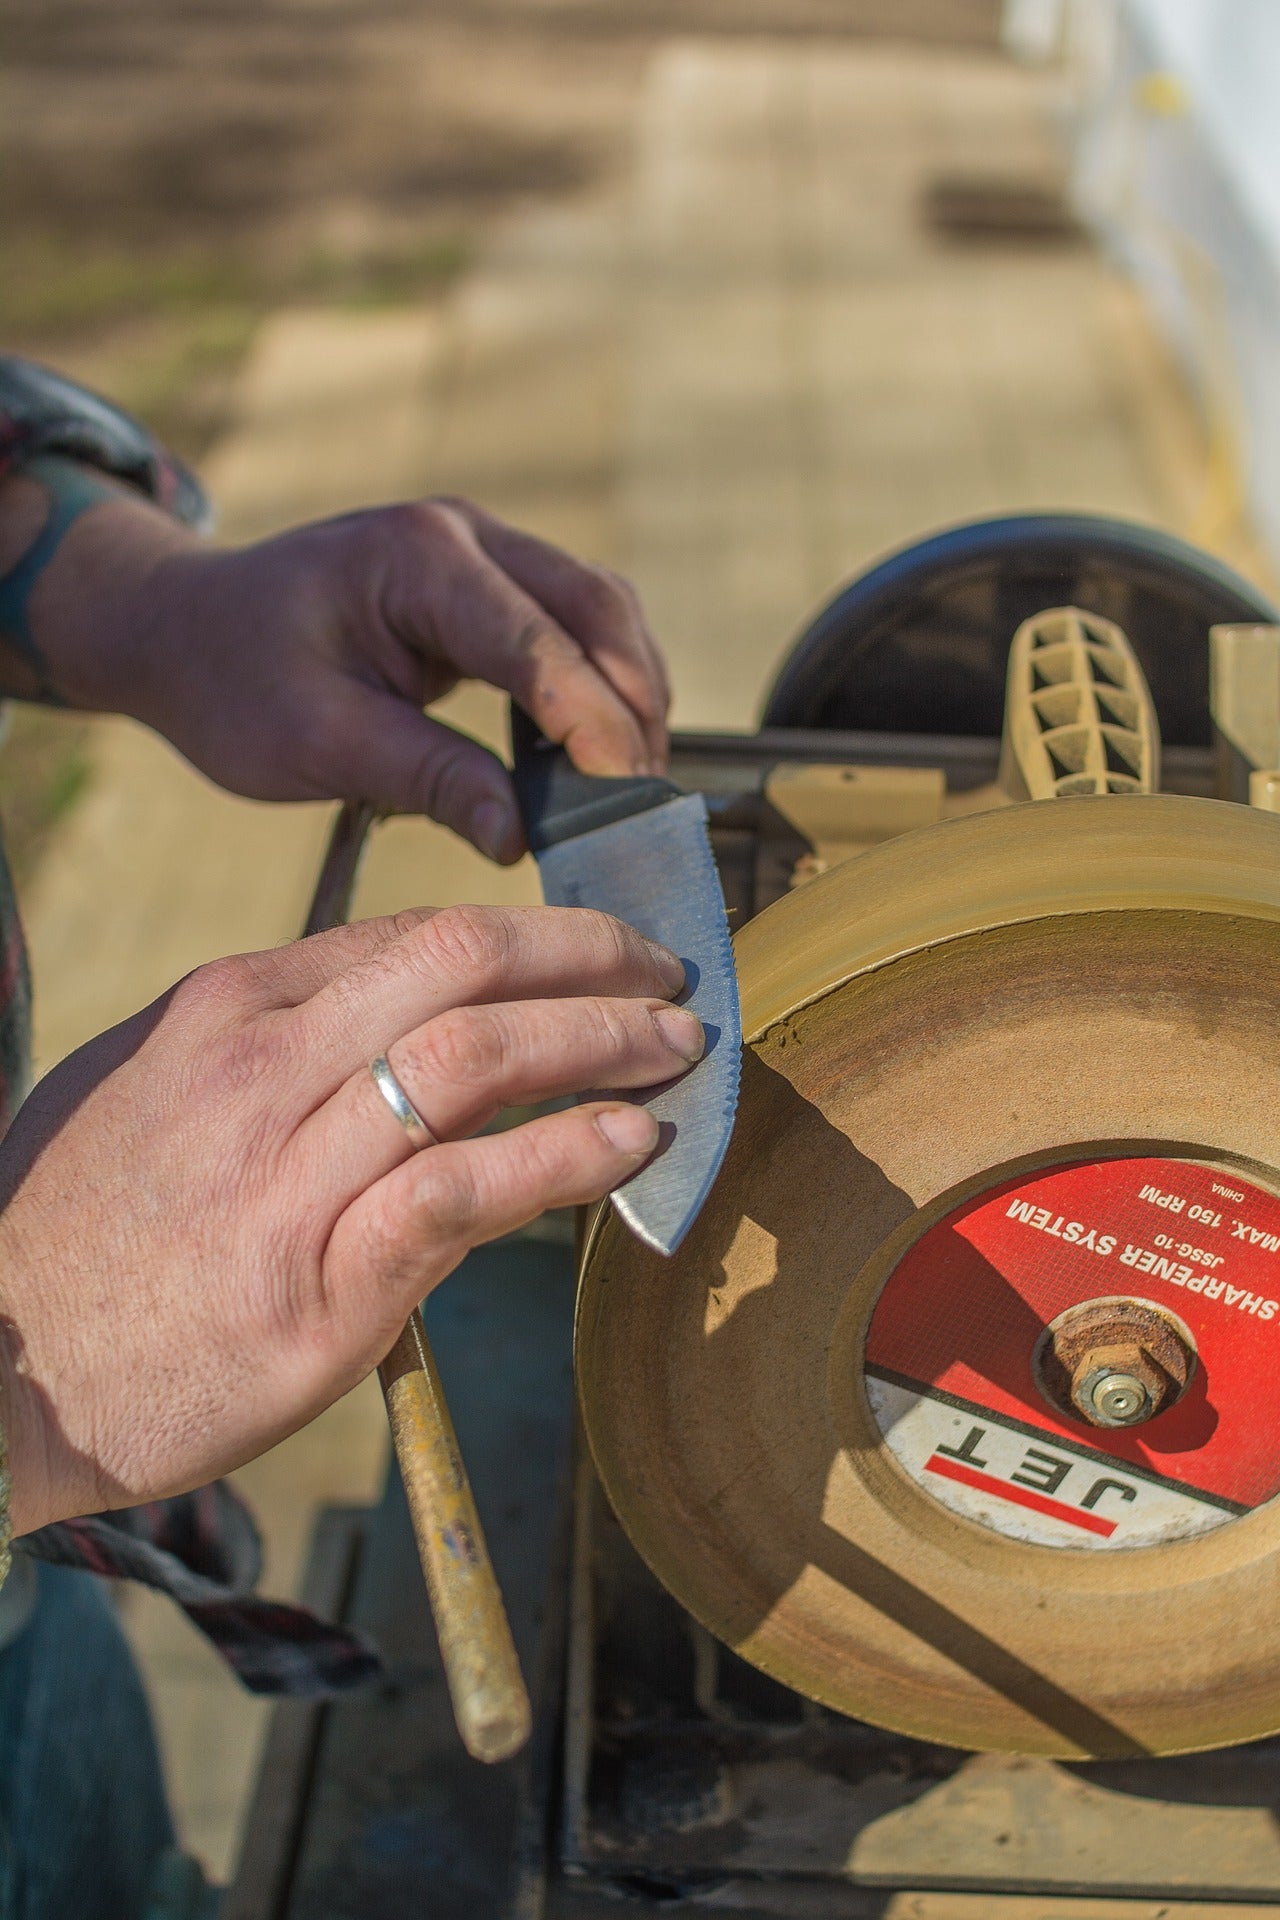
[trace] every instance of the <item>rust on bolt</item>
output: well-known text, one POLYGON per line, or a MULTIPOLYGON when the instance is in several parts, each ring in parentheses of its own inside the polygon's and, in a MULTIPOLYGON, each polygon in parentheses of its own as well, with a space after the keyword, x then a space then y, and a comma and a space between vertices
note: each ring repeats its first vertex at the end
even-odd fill
POLYGON ((1173 1405, 1187 1387, 1195 1367, 1195 1347, 1173 1319, 1151 1304, 1137 1299, 1112 1298, 1083 1303, 1059 1316, 1046 1331, 1035 1356, 1034 1368, 1041 1393, 1056 1409, 1097 1427, 1112 1428, 1141 1424, 1173 1405))

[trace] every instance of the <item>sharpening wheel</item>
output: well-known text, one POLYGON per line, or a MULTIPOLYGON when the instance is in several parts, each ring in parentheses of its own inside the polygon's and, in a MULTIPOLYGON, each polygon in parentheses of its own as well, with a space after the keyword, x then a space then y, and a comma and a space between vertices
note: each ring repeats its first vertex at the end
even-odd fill
POLYGON ((604 1487, 636 1547, 688 1611, 741 1654, 791 1687, 853 1716, 948 1745, 1069 1757, 1181 1751, 1245 1741, 1280 1729, 1280 816, 1190 797, 1138 794, 1019 805, 949 821, 883 844, 779 900, 741 930, 736 943, 747 1041, 738 1129, 720 1180, 676 1259, 662 1260, 601 1211, 583 1253, 576 1369, 587 1431, 604 1487))

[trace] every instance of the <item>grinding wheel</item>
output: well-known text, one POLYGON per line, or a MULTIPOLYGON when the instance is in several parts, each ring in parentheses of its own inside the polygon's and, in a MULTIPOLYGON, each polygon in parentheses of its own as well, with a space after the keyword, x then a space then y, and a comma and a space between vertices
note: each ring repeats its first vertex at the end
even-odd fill
POLYGON ((738 1129, 719 1182, 678 1256, 666 1262, 637 1243, 607 1210, 596 1215, 584 1254, 576 1333, 576 1369, 588 1437, 605 1490, 641 1555, 688 1610, 747 1659, 801 1692, 858 1718, 955 1746, 1071 1757, 1182 1751, 1248 1740, 1280 1727, 1280 876, 1280 818, 1212 801, 1142 795, 1033 803, 925 828, 851 861, 766 909, 737 936, 746 1048, 738 1129), (1071 1398, 1071 1345, 1055 1382, 1046 1347, 1082 1308, 1109 1382, 1136 1314, 1164 1403, 1137 1425, 1093 1425, 1071 1398))

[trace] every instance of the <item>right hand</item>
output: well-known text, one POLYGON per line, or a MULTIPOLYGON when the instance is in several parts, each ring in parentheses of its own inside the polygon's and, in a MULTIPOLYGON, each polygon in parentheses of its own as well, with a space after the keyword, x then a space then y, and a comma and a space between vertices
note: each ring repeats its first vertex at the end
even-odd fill
POLYGON ((702 1050, 696 1017, 666 1004, 683 982, 679 961, 605 915, 582 910, 453 908, 402 914, 201 968, 148 1009, 77 1051, 37 1086, 0 1149, 0 1413, 9 1441, 14 1531, 187 1490, 245 1462, 304 1424, 368 1373, 388 1352, 413 1306, 473 1248, 553 1207, 590 1202, 632 1176, 656 1146, 656 1125, 643 1108, 601 1098, 491 1135, 473 1136, 501 1108, 597 1088, 632 1089, 672 1078, 702 1050), (416 1154, 376 1088, 366 1062, 381 1051, 441 1144, 416 1154))

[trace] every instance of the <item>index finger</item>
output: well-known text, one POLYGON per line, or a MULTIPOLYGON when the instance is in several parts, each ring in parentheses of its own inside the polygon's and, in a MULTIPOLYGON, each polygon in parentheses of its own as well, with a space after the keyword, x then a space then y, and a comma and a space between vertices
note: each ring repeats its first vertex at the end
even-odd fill
POLYGON ((546 609, 483 550, 469 522, 451 508, 437 509, 434 590, 429 600, 409 570, 406 603, 398 610, 395 625, 403 635, 427 636, 458 673, 487 681, 512 695, 549 737, 564 746, 581 771, 594 774, 645 773, 652 763, 652 752, 637 714, 588 657, 583 647, 546 609))
MULTIPOLYGON (((585 564, 553 545, 505 523, 470 503, 458 503, 484 552, 516 583, 550 614, 635 717, 649 754, 651 770, 663 770, 667 756, 666 716, 670 705, 670 688, 664 658, 648 626, 638 597, 627 581, 603 568, 585 564)), ((620 767, 583 767, 583 771, 618 772, 620 767)))

